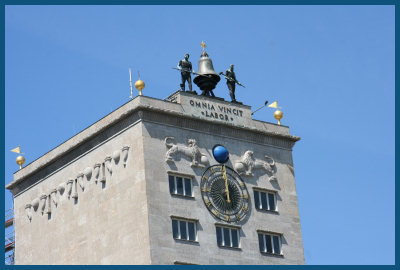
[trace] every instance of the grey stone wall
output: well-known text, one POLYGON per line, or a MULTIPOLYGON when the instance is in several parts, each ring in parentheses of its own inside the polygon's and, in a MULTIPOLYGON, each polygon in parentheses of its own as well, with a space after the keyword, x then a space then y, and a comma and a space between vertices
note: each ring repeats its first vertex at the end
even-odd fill
POLYGON ((169 102, 141 96, 132 100, 14 174, 14 181, 6 186, 14 194, 16 250, 16 264, 171 264, 178 262, 201 264, 304 264, 303 250, 292 157, 292 148, 299 137, 290 135, 288 127, 252 120, 250 107, 182 93, 175 93, 169 102), (254 170, 254 176, 242 176, 250 195, 250 207, 248 217, 240 223, 240 249, 235 250, 217 247, 215 224, 223 222, 213 217, 204 206, 199 189, 200 177, 206 168, 190 167, 191 159, 181 154, 172 162, 166 163, 165 158, 167 148, 164 141, 166 137, 176 137, 172 142, 185 147, 189 138, 196 139, 201 152, 207 157, 211 165, 216 164, 211 153, 212 147, 218 143, 226 146, 231 153, 229 167, 248 150, 253 150, 256 159, 262 160, 265 154, 275 159, 277 183, 269 181, 269 177, 261 170, 254 170), (174 240, 172 236, 171 215, 198 220, 198 242, 190 243, 174 240), (257 230, 272 231, 283 235, 283 256, 263 256, 258 249, 257 230), (194 198, 182 198, 169 195, 168 172, 182 173, 193 176, 194 198), (253 186, 276 191, 278 195, 278 213, 268 213, 254 209, 253 186), (129 146, 128 155, 125 165, 123 147, 129 146), (95 176, 95 164, 101 164, 99 176, 95 176), (103 177, 104 167, 105 185, 100 181, 103 177), (72 185, 67 183, 72 178, 72 185))
POLYGON ((15 244, 16 264, 150 264, 149 247, 149 238, 146 197, 146 183, 143 169, 144 165, 142 142, 141 138, 142 128, 140 123, 111 137, 106 141, 99 141, 96 146, 52 173, 22 193, 15 197, 15 244), (51 203, 51 215, 47 214, 48 205, 46 201, 44 214, 41 213, 42 201, 37 210, 31 209, 32 217, 31 222, 27 217, 27 211, 25 205, 32 202, 43 194, 50 194, 51 190, 66 182, 71 178, 74 179, 87 168, 92 168, 97 163, 102 163, 107 156, 121 154, 123 146, 129 146, 128 155, 125 166, 121 156, 117 164, 113 158, 111 162, 112 175, 107 175, 105 184, 101 183, 102 171, 96 184, 94 174, 89 180, 84 176, 84 190, 77 184, 78 197, 76 201, 73 197, 74 189, 69 199, 67 188, 63 194, 57 193, 58 204, 51 203))
POLYGON ((177 261, 198 264, 304 264, 304 257, 296 193, 291 150, 252 142, 245 137, 240 140, 224 135, 223 129, 220 135, 211 135, 203 130, 185 129, 165 125, 161 123, 145 122, 144 141, 144 153, 146 173, 149 214, 151 253, 151 260, 153 264, 172 264, 177 261), (242 177, 247 186, 250 196, 250 210, 247 220, 236 225, 241 226, 240 235, 241 250, 223 248, 217 247, 215 223, 225 223, 213 217, 206 208, 202 200, 199 186, 202 174, 206 168, 194 168, 190 166, 190 159, 182 155, 173 163, 166 163, 164 154, 166 150, 164 138, 172 135, 178 144, 185 145, 189 137, 196 139, 201 150, 210 159, 210 165, 216 164, 212 156, 211 149, 216 144, 221 144, 227 147, 230 153, 230 161, 226 166, 233 167, 232 162, 240 158, 243 153, 248 150, 253 150, 257 159, 262 159, 266 154, 275 159, 277 166, 277 172, 278 184, 273 184, 268 180, 268 176, 260 171, 255 171, 254 177, 242 177), (171 215, 198 220, 198 243, 191 243, 172 239, 171 215), (169 195, 168 171, 172 171, 193 176, 194 199, 169 195), (282 249, 284 256, 264 255, 259 252, 257 230, 269 231, 283 234, 282 249), (265 212, 254 209, 253 187, 261 187, 278 192, 278 213, 265 212))

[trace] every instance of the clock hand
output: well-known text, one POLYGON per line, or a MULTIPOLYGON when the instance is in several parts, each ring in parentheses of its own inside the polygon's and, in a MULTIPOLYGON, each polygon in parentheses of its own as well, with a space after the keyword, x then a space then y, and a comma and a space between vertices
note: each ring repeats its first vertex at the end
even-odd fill
POLYGON ((230 199, 228 185, 228 181, 226 173, 225 163, 222 167, 222 171, 225 182, 225 191, 227 195, 227 200, 225 200, 229 203, 231 202, 230 199))

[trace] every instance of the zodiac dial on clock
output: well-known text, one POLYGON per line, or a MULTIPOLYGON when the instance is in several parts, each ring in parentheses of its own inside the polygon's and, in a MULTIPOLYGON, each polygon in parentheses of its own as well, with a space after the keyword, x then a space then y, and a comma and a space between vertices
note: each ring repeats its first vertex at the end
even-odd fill
POLYGON ((232 169, 222 164, 216 165, 210 167, 203 173, 200 186, 203 200, 209 211, 216 217, 226 222, 235 223, 244 219, 248 211, 249 195, 245 184, 237 173, 232 169))

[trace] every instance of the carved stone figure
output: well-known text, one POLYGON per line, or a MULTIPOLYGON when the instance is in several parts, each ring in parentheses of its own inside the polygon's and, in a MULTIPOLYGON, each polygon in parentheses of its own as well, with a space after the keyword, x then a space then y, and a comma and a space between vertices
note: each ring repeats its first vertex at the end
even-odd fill
POLYGON ((67 182, 67 191, 68 199, 70 199, 72 192, 73 187, 74 179, 69 179, 67 182))
POLYGON ((32 219, 32 205, 30 204, 26 204, 25 208, 27 216, 30 222, 32 219))
POLYGON ((96 163, 94 166, 94 177, 96 184, 98 180, 99 179, 100 171, 101 164, 100 163, 96 163))
POLYGON ((90 181, 92 174, 92 169, 91 167, 87 167, 83 172, 83 173, 85 176, 87 181, 90 181))
POLYGON ((165 140, 166 147, 170 149, 166 152, 166 161, 169 162, 173 162, 173 156, 177 154, 177 153, 181 153, 191 158, 191 166, 194 167, 204 167, 208 162, 208 158, 200 152, 195 139, 188 139, 188 146, 180 146, 167 142, 170 140, 174 140, 174 137, 166 137, 165 140))
POLYGON ((58 187, 58 189, 57 187, 58 191, 60 194, 62 196, 65 190, 65 183, 61 183, 58 187))
POLYGON ((118 165, 120 158, 120 152, 121 151, 117 150, 113 152, 112 157, 116 165, 117 163, 118 165))
POLYGON ((105 159, 105 162, 104 162, 106 170, 105 171, 105 177, 106 181, 110 180, 112 175, 112 165, 111 160, 112 160, 111 156, 107 156, 105 159))
MULTIPOLYGON (((78 188, 79 186, 83 192, 85 189, 85 177, 88 182, 94 177, 95 182, 99 181, 103 183, 111 179, 113 171, 119 166, 114 167, 113 159, 116 166, 122 158, 125 167, 128 156, 129 146, 125 146, 120 150, 114 151, 112 155, 106 157, 103 163, 96 163, 93 167, 89 166, 84 169, 83 172, 79 172, 75 179, 71 178, 66 182, 61 183, 55 188, 50 190, 49 194, 42 194, 39 198, 35 198, 32 202, 26 204, 25 207, 27 217, 31 222, 33 211, 37 211, 39 207, 42 215, 46 214, 50 217, 62 199, 64 192, 68 198, 78 199, 78 188), (54 205, 52 210, 52 204, 54 205)), ((199 151, 195 140, 191 139, 189 141, 189 147, 183 147, 186 151, 186 148, 194 150, 194 154, 196 158, 194 163, 198 166, 203 166, 198 164, 197 158, 200 157, 200 163, 208 163, 207 157, 203 156, 199 151)), ((182 147, 178 149, 173 148, 176 150, 181 151, 182 147)), ((173 147, 172 143, 169 147, 173 147)))
POLYGON ((47 204, 47 209, 46 214, 51 214, 51 196, 49 193, 47 201, 48 206, 47 204))
POLYGON ((74 187, 74 192, 72 196, 73 199, 77 199, 78 197, 78 187, 77 187, 78 185, 77 180, 75 180, 73 181, 74 187))
POLYGON ((35 212, 38 210, 39 206, 39 201, 40 203, 39 198, 34 198, 36 199, 32 200, 32 205, 35 212))
POLYGON ((130 147, 128 146, 124 146, 122 149, 122 155, 124 167, 126 167, 126 163, 128 156, 128 151, 130 147))
POLYGON ((253 170, 256 169, 263 169, 268 173, 270 177, 269 178, 270 181, 277 180, 275 176, 274 175, 275 168, 275 164, 274 160, 270 157, 266 155, 265 156, 266 159, 270 160, 270 162, 255 159, 253 151, 248 150, 244 154, 240 159, 234 163, 234 168, 239 174, 249 176, 253 176, 253 170))
POLYGON ((44 214, 46 206, 46 202, 47 196, 46 194, 42 194, 40 198, 40 199, 42 202, 41 207, 41 211, 42 215, 44 214))
MULTIPOLYGON (((31 222, 33 211, 37 211, 39 207, 42 215, 46 214, 50 217, 62 199, 64 192, 68 198, 78 199, 78 188, 79 186, 83 192, 85 189, 85 177, 88 182, 93 176, 96 183, 99 181, 103 183, 111 179, 113 171, 119 166, 113 167, 118 164, 121 159, 126 167, 126 162, 128 158, 128 154, 129 146, 125 146, 120 150, 114 151, 112 155, 106 157, 103 163, 96 163, 93 167, 89 166, 84 169, 83 172, 79 172, 76 178, 71 178, 66 182, 62 183, 50 190, 49 194, 42 194, 39 198, 35 198, 32 202, 26 204, 25 207, 27 217, 31 222), (114 160, 115 164, 111 161, 114 160), (52 210, 52 204, 54 205, 52 210)), ((197 163, 197 157, 200 157, 200 162, 204 163, 208 162, 207 158, 200 153, 196 145, 196 141, 190 138, 189 143, 189 147, 183 147, 184 149, 188 148, 194 150, 195 162, 198 166, 202 166, 197 163)), ((173 148, 176 150, 181 151, 182 147, 178 149, 173 148)), ((169 147, 173 147, 172 143, 169 147)))
POLYGON ((57 189, 53 189, 50 194, 51 196, 52 201, 57 208, 58 201, 57 198, 57 189))
POLYGON ((101 173, 100 182, 105 183, 106 181, 106 167, 104 162, 103 161, 101 168, 101 173))
POLYGON ((83 173, 79 173, 77 177, 77 183, 78 181, 80 188, 81 186, 82 191, 84 191, 85 187, 83 179, 84 175, 83 173))

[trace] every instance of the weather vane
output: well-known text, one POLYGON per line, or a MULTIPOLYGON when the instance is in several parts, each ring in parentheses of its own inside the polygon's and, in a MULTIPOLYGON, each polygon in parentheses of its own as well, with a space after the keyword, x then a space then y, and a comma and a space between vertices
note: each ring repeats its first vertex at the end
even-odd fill
POLYGON ((21 170, 22 168, 22 166, 25 162, 25 158, 21 155, 25 153, 21 153, 21 148, 19 145, 18 147, 11 150, 11 152, 14 152, 19 154, 20 155, 16 158, 16 162, 20 167, 21 170))
POLYGON ((201 45, 203 51, 203 53, 206 47, 207 47, 205 43, 204 42, 203 40, 200 45, 201 45))
POLYGON ((275 108, 277 109, 274 113, 274 117, 277 121, 278 119, 278 125, 281 125, 280 121, 283 117, 283 112, 278 109, 282 109, 280 108, 282 107, 278 107, 278 105, 277 101, 273 102, 272 104, 268 105, 268 107, 275 108))

